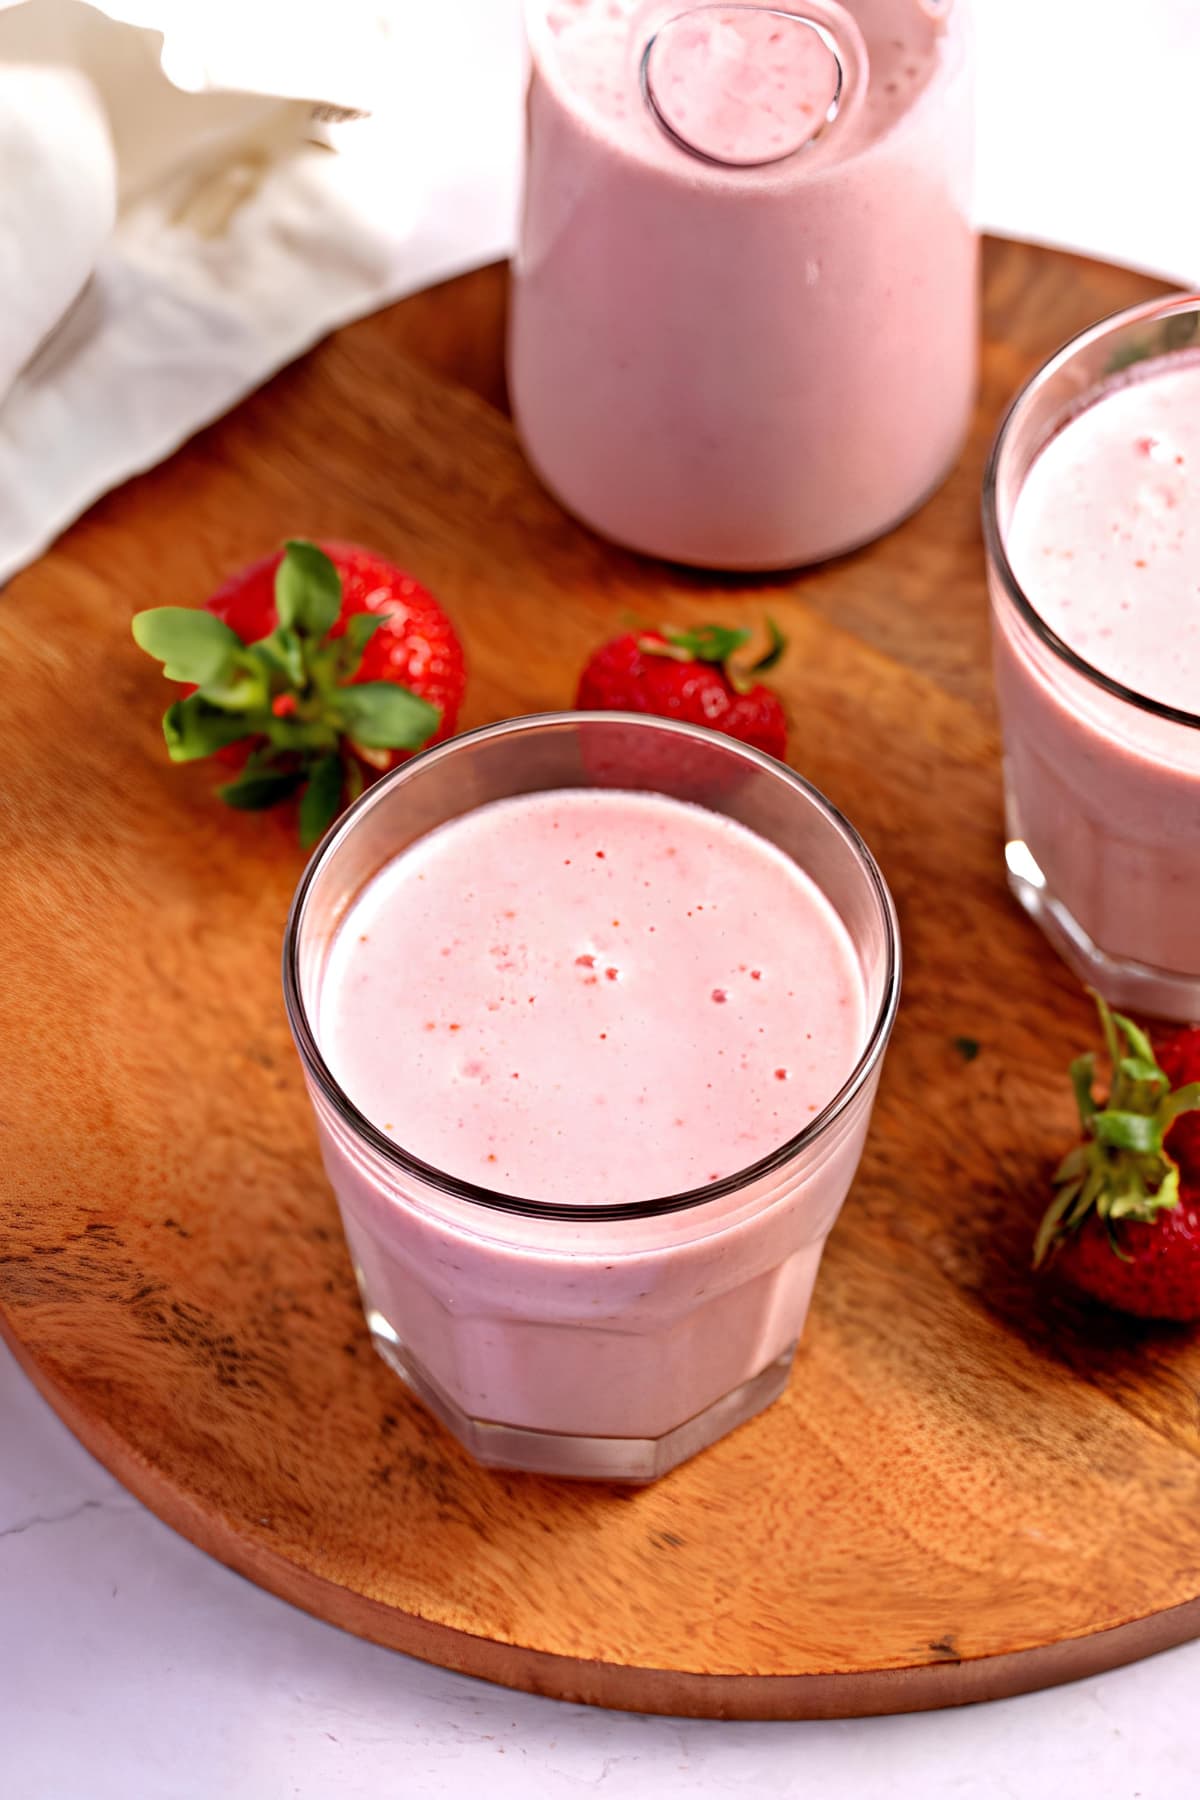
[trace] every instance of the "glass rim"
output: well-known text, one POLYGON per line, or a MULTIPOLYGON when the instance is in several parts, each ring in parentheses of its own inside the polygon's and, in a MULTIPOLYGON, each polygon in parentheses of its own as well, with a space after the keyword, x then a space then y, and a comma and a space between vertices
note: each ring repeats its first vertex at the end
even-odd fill
MULTIPOLYGON (((869 137, 848 147, 846 155, 836 159, 804 158, 803 149, 836 142, 832 129, 775 161, 742 165, 710 159, 690 150, 692 174, 697 163, 713 182, 728 183, 738 192, 756 177, 775 175, 792 163, 805 170, 805 180, 833 180, 900 133, 907 132, 948 77, 961 74, 963 63, 963 32, 970 30, 966 6, 952 2, 943 12, 928 12, 923 0, 914 0, 914 11, 924 15, 934 31, 938 57, 930 77, 896 121, 878 139, 869 137), (957 37, 958 51, 952 58, 945 47, 957 37)), ((548 0, 520 0, 525 44, 531 55, 533 69, 566 103, 576 98, 571 83, 564 77, 547 21, 548 0)), ((731 0, 731 5, 766 11, 780 10, 833 27, 838 22, 826 14, 844 14, 861 40, 862 32, 847 0, 731 0), (797 13, 797 7, 816 5, 816 12, 797 13)), ((647 167, 645 156, 600 111, 588 116, 589 129, 596 132, 618 157, 647 167)), ((843 122, 855 112, 852 96, 844 94, 840 116, 843 122)), ((721 0, 694 0, 694 5, 719 5, 721 0)), ((866 96, 867 82, 857 82, 861 95, 866 96)), ((679 11, 688 11, 687 0, 678 0, 679 11)), ((656 162, 651 166, 661 169, 666 165, 656 162)))
MULTIPOLYGON (((722 169, 765 169, 805 154, 823 140, 845 110, 847 80, 855 81, 849 97, 852 103, 861 87, 861 43, 850 42, 850 57, 829 23, 818 15, 827 9, 827 0, 816 0, 817 15, 796 13, 764 0, 692 0, 691 4, 659 23, 646 41, 639 63, 639 84, 643 102, 658 127, 674 145, 701 162, 722 169), (833 60, 837 84, 828 108, 805 139, 773 154, 744 160, 713 154, 690 141, 675 125, 664 110, 655 87, 653 66, 654 52, 668 31, 701 13, 722 11, 754 13, 792 21, 812 32, 833 60)), ((858 29, 852 15, 846 14, 851 28, 858 29)))
POLYGON ((900 933, 894 901, 875 858, 855 828, 818 789, 776 758, 710 729, 632 712, 570 710, 519 716, 462 733, 413 757, 367 789, 329 830, 309 860, 297 886, 288 913, 283 946, 283 988, 288 1021, 305 1070, 342 1123, 390 1167, 425 1186, 488 1211, 533 1218, 600 1222, 660 1217, 725 1200, 779 1170, 820 1139, 842 1117, 873 1074, 882 1057, 897 1012, 901 981, 900 933), (564 728, 616 724, 716 746, 767 774, 811 803, 847 845, 872 893, 884 926, 887 958, 882 997, 861 1053, 849 1076, 825 1107, 797 1133, 773 1151, 719 1181, 672 1195, 598 1205, 532 1199, 502 1193, 451 1175, 419 1159, 381 1131, 355 1105, 333 1075, 318 1046, 301 991, 299 953, 307 898, 315 881, 366 813, 394 788, 405 785, 434 764, 448 760, 465 746, 550 728, 564 728))
MULTIPOLYGON (((994 437, 985 470, 982 491, 982 528, 988 561, 1013 609, 1039 640, 1064 664, 1095 686, 1137 710, 1185 728, 1200 730, 1200 715, 1147 696, 1102 672, 1069 646, 1043 619, 1012 570, 998 515, 997 498, 1000 473, 1013 436, 1020 427, 1027 410, 1048 382, 1080 353, 1131 326, 1190 312, 1200 313, 1200 290, 1153 299, 1108 316, 1070 338, 1025 381, 1009 404, 994 437)), ((1167 348, 1162 355, 1182 354, 1167 348)))

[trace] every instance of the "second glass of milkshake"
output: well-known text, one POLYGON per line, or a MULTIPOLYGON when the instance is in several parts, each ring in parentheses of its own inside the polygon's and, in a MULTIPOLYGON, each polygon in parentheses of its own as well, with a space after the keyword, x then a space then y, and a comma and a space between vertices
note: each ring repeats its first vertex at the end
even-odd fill
POLYGON ((782 0, 777 6, 697 4, 685 0, 527 0, 533 65, 524 217, 515 264, 508 368, 515 421, 531 463, 568 510, 617 543, 688 565, 763 570, 810 563, 859 546, 895 525, 939 485, 957 458, 967 430, 976 381, 978 246, 970 215, 973 114, 967 0, 782 0))
POLYGON ((1200 1015, 1200 295, 1151 303, 1105 321, 1065 346, 1019 394, 997 438, 985 485, 984 520, 992 595, 996 681, 1004 734, 1009 881, 1017 897, 1074 969, 1113 1002, 1154 1016, 1189 1021, 1200 1015))

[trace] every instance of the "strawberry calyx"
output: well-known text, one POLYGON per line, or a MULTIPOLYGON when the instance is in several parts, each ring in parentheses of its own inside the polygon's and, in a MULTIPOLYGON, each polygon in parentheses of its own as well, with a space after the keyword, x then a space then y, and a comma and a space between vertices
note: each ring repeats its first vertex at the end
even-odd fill
POLYGON ((1179 1115, 1200 1108, 1200 1081, 1175 1088, 1159 1064, 1148 1037, 1131 1019, 1112 1011, 1102 997, 1093 991, 1111 1069, 1109 1092, 1102 1106, 1095 1093, 1095 1055, 1089 1052, 1070 1063, 1070 1075, 1084 1137, 1063 1159, 1053 1178, 1057 1192, 1040 1225, 1034 1245, 1034 1267, 1038 1267, 1094 1213, 1106 1229, 1113 1253, 1129 1262, 1115 1229, 1122 1219, 1152 1224, 1159 1214, 1180 1205, 1180 1170, 1165 1146, 1165 1138, 1179 1115))
POLYGON ((300 793, 300 839, 306 848, 317 841, 343 805, 363 790, 363 763, 386 766, 388 751, 420 749, 438 729, 441 711, 405 688, 390 681, 355 682, 368 642, 391 615, 366 611, 349 616, 336 636, 342 608, 342 579, 335 564, 318 546, 305 540, 289 540, 275 575, 276 626, 267 636, 246 644, 227 623, 202 608, 162 607, 141 611, 132 620, 134 642, 163 665, 166 678, 190 685, 193 691, 167 708, 162 729, 172 762, 203 759, 247 739, 253 746, 238 776, 218 790, 227 804, 242 811, 259 811, 300 793))
POLYGON ((699 662, 720 667, 732 689, 741 695, 750 692, 754 684, 753 678, 775 668, 787 649, 787 640, 775 621, 768 616, 765 621, 769 642, 765 653, 746 668, 732 661, 739 650, 749 643, 753 634, 749 629, 707 624, 684 630, 665 627, 656 635, 639 637, 639 648, 646 654, 669 658, 682 663, 699 662))

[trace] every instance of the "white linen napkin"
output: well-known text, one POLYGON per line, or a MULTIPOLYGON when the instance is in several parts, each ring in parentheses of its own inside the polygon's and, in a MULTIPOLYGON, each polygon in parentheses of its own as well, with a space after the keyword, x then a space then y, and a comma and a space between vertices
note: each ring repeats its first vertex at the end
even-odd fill
POLYGON ((0 292, 0 394, 5 393, 40 342, 82 290, 114 225, 116 205, 116 167, 105 114, 91 85, 73 70, 20 66, 0 67, 0 292))
POLYGON ((486 29, 495 0, 390 8, 363 0, 282 8, 273 0, 106 0, 103 8, 66 0, 0 1, 0 150, 52 89, 57 110, 28 150, 38 188, 21 211, 0 195, 0 320, 25 291, 29 325, 0 328, 0 583, 35 556, 94 498, 165 455, 336 325, 506 251, 512 239, 519 171, 520 33, 501 41, 486 29), (112 155, 103 148, 103 113, 115 147, 119 214, 112 232, 112 155), (25 362, 92 269, 87 288, 30 362, 25 362), (37 241, 61 237, 55 257, 40 258, 37 241), (107 212, 95 195, 107 170, 107 212))

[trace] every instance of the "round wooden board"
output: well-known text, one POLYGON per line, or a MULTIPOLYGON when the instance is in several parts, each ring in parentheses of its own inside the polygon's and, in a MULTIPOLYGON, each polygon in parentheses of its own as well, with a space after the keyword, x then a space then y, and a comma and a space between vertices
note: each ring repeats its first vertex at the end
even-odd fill
POLYGON ((866 553, 786 580, 711 579, 654 566, 607 548, 564 517, 525 470, 502 410, 503 271, 486 271, 345 330, 175 457, 100 505, 0 601, 3 980, 0 984, 0 1322, 23 1365, 82 1440, 164 1519, 251 1579, 347 1629, 445 1665, 551 1695, 653 1712, 797 1717, 922 1708, 1014 1692, 1103 1668, 1200 1633, 1200 1343, 1093 1314, 1030 1278, 1027 1252, 1052 1161, 1073 1132, 1064 1066, 1093 1031, 1084 997, 1005 894, 977 498, 983 456, 1001 404, 1037 360, 1074 328, 1160 289, 1145 278, 1026 246, 988 247, 984 384, 972 444, 948 487, 908 525, 866 553), (211 771, 167 765, 158 728, 164 685, 129 640, 129 614, 148 603, 200 601, 226 570, 292 532, 357 538, 395 554, 440 592, 463 630, 474 674, 466 723, 568 704, 585 651, 635 612, 650 619, 778 616, 793 641, 781 678, 793 719, 793 760, 857 822, 879 854, 903 915, 906 993, 863 1172, 830 1244, 791 1388, 772 1410, 651 1489, 631 1491, 498 1475, 476 1468, 371 1353, 283 1016, 278 977, 279 933, 302 859, 284 821, 230 815, 211 796, 211 771))

